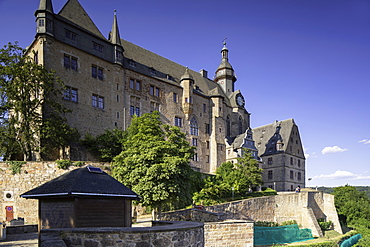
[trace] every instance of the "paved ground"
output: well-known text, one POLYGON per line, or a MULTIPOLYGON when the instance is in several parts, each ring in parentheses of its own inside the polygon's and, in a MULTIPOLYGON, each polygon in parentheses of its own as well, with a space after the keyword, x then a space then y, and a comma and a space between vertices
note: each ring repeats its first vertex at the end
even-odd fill
POLYGON ((4 241, 0 241, 0 246, 4 247, 6 246, 25 247, 37 247, 38 245, 38 233, 26 233, 24 234, 15 234, 7 235, 6 240, 4 241))

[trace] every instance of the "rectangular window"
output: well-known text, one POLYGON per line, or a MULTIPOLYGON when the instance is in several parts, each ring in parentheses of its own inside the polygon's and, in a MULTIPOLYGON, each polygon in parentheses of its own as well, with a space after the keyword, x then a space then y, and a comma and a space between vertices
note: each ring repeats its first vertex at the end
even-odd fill
POLYGON ((103 46, 97 43, 93 42, 93 49, 100 52, 103 52, 103 46))
POLYGON ((155 93, 156 91, 155 95, 156 97, 160 97, 160 89, 158 88, 156 88, 156 89, 155 93))
POLYGON ((93 65, 92 66, 92 76, 93 78, 97 78, 97 66, 93 65))
POLYGON ((135 110, 135 114, 138 116, 140 116, 140 107, 136 107, 135 110))
POLYGON ((203 104, 203 112, 206 113, 207 111, 207 105, 205 104, 203 104))
POLYGON ((174 122, 175 120, 175 126, 182 127, 182 118, 178 117, 175 117, 174 122))
POLYGON ((43 19, 39 19, 38 26, 40 27, 44 27, 45 25, 45 20, 43 19))
POLYGON ((294 173, 291 169, 290 174, 290 179, 294 179, 294 173))
POLYGON ((192 138, 192 146, 198 146, 198 139, 196 138, 192 138))
POLYGON ((291 156, 290 161, 290 165, 293 165, 293 158, 291 156))
POLYGON ((97 78, 101 80, 103 80, 103 68, 99 67, 95 65, 92 65, 92 76, 93 78, 97 78))
POLYGON ((206 163, 209 163, 210 161, 209 155, 206 155, 206 163))
POLYGON ((173 102, 176 103, 178 102, 178 97, 177 93, 173 93, 173 102))
POLYGON ((92 106, 97 108, 104 109, 104 97, 101 96, 96 94, 93 94, 92 97, 92 106))
POLYGON ((268 157, 268 165, 272 165, 273 160, 271 156, 269 159, 268 157))
POLYGON ((209 149, 210 147, 210 142, 208 141, 206 141, 206 148, 209 149))
POLYGON ((64 67, 68 69, 71 69, 77 71, 77 58, 74 57, 66 54, 64 56, 64 67))
POLYGON ((73 87, 66 86, 64 93, 64 99, 70 101, 74 102, 78 102, 78 90, 75 88, 71 88, 73 87))
POLYGON ((157 97, 160 97, 160 89, 156 87, 151 85, 149 89, 149 94, 157 97))
POLYGON ((103 80, 103 69, 99 67, 98 70, 98 79, 103 80))
POLYGON ((205 126, 205 132, 206 134, 210 134, 211 133, 210 128, 210 124, 206 123, 205 126))
POLYGON ((120 115, 119 112, 116 112, 117 119, 119 119, 120 115))
POLYGON ((298 159, 298 167, 302 166, 301 165, 301 162, 299 161, 302 161, 298 159))
POLYGON ((199 161, 199 158, 197 153, 194 153, 193 157, 193 161, 199 161))
POLYGON ((134 79, 130 79, 130 87, 131 89, 135 89, 137 91, 141 91, 141 82, 137 80, 134 79))
POLYGON ((65 36, 66 38, 71 40, 76 41, 77 34, 71 31, 67 30, 65 30, 65 36))
POLYGON ((273 172, 274 171, 270 170, 268 172, 268 178, 269 180, 273 179, 273 172))
POLYGON ((154 102, 150 102, 150 109, 151 107, 150 112, 156 111, 160 111, 160 105, 158 103, 154 102))
POLYGON ((301 177, 301 172, 298 172, 298 180, 299 180, 303 179, 301 177))
POLYGON ((131 105, 130 108, 130 116, 133 116, 135 113, 135 107, 131 105))

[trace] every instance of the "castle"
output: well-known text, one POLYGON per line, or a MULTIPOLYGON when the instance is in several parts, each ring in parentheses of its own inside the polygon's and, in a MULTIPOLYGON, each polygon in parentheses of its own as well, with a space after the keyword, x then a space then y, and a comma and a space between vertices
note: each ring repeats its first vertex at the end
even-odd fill
MULTIPOLYGON (((266 186, 279 190, 292 190, 298 185, 305 187, 305 159, 297 125, 291 119, 252 129, 250 125, 250 115, 245 107, 245 101, 241 91, 235 89, 236 75, 229 61, 229 51, 225 42, 221 50, 221 61, 212 80, 208 77, 208 72, 204 70, 197 72, 122 39, 119 31, 116 13, 114 13, 112 28, 107 38, 103 36, 89 16, 77 0, 68 0, 58 14, 54 12, 51 0, 40 0, 39 7, 35 13, 37 29, 35 39, 26 51, 34 56, 34 60, 46 68, 55 70, 66 86, 62 103, 73 112, 66 117, 70 126, 77 129, 82 135, 91 134, 95 136, 103 133, 107 129, 126 129, 134 115, 140 115, 154 111, 159 111, 163 123, 177 126, 186 133, 189 143, 197 148, 190 164, 193 168, 205 173, 213 173, 222 162, 233 161, 242 155, 242 147, 250 150, 255 158, 260 160, 264 171, 263 178, 266 186)), ((71 160, 92 160, 88 153, 72 146, 69 153, 71 160)))

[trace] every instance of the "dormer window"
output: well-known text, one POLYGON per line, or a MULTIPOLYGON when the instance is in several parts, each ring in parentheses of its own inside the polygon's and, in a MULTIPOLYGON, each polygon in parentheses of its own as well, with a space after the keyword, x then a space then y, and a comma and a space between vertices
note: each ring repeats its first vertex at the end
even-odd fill
POLYGON ((154 68, 150 68, 150 71, 151 75, 156 75, 156 70, 154 68))
POLYGON ((97 43, 93 42, 93 49, 100 52, 103 52, 103 46, 97 43))
POLYGON ((71 31, 66 29, 65 32, 65 36, 68 40, 69 39, 73 41, 76 41, 77 34, 71 31))
POLYGON ((136 67, 136 62, 135 61, 131 59, 130 61, 129 59, 129 66, 134 67, 136 67))

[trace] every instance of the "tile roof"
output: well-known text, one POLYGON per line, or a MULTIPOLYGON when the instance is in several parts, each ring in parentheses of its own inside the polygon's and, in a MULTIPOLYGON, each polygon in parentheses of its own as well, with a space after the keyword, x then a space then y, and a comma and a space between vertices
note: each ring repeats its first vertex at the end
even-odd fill
POLYGON ((94 196, 117 197, 136 199, 140 198, 137 194, 103 171, 100 173, 90 172, 87 166, 70 171, 31 190, 22 194, 21 197, 26 198, 31 198, 36 199, 50 197, 77 196, 94 196))

